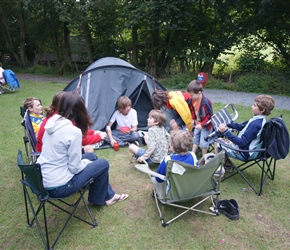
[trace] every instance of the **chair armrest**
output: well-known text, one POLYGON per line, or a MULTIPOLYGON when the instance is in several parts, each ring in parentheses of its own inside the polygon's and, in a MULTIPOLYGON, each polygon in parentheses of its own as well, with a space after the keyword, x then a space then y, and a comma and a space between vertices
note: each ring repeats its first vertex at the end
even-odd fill
POLYGON ((230 149, 233 150, 240 152, 249 152, 247 153, 256 152, 264 152, 267 150, 264 148, 254 149, 250 150, 246 150, 234 148, 229 145, 225 143, 221 140, 219 139, 217 139, 214 141, 224 146, 225 147, 230 149))
POLYGON ((136 164, 135 167, 136 168, 142 172, 146 173, 151 176, 157 177, 164 181, 168 180, 167 179, 167 177, 163 175, 159 174, 155 172, 150 169, 147 162, 145 161, 144 163, 146 164, 136 164))

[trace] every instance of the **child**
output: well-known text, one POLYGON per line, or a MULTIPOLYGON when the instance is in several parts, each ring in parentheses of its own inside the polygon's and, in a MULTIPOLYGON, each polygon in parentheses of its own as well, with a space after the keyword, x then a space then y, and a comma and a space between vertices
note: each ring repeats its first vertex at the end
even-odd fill
MULTIPOLYGON (((252 110, 253 116, 250 120, 239 124, 233 121, 229 124, 219 124, 219 132, 223 133, 227 138, 219 138, 231 147, 244 150, 250 150, 254 149, 258 147, 262 129, 266 121, 266 116, 268 116, 274 108, 275 103, 272 97, 268 95, 260 95, 255 98, 253 105, 251 106, 252 110), (231 133, 228 129, 229 127, 241 132, 237 136, 231 133)), ((232 157, 243 161, 249 159, 253 153, 242 152, 238 152, 227 148, 219 144, 214 146, 216 146, 219 151, 223 149, 226 150, 228 155, 232 157)))
MULTIPOLYGON (((157 170, 157 173, 164 175, 166 175, 166 162, 171 159, 171 160, 175 160, 187 163, 196 166, 198 166, 198 161, 196 156, 194 152, 189 151, 192 144, 192 137, 190 133, 190 132, 182 130, 176 130, 171 132, 171 136, 170 141, 171 142, 170 149, 170 151, 174 152, 170 156, 166 156, 160 164, 157 170)), ((159 182, 163 182, 163 180, 162 180, 157 177, 156 176, 156 181, 159 182)))
POLYGON ((192 116, 195 124, 194 135, 194 141, 192 150, 195 154, 199 145, 202 151, 202 155, 206 155, 210 142, 204 140, 212 131, 212 123, 207 124, 213 114, 212 103, 202 92, 203 90, 202 85, 198 80, 193 80, 188 84, 187 90, 190 95, 192 99, 192 109, 193 107, 192 116))
POLYGON ((166 125, 164 125, 167 131, 179 129, 186 125, 188 130, 191 132, 193 127, 192 126, 192 119, 189 104, 191 101, 189 93, 178 91, 172 91, 156 90, 152 95, 152 102, 154 109, 165 109, 167 121, 166 125))
POLYGON ((32 97, 28 98, 24 101, 24 107, 30 111, 30 118, 33 128, 36 138, 38 133, 40 126, 43 120, 42 107, 42 106, 39 99, 32 97))
MULTIPOLYGON (((7 84, 6 83, 4 75, 4 69, 2 68, 2 64, 0 61, 0 86, 3 85, 7 84)), ((3 94, 5 92, 4 89, 0 88, 0 94, 3 94)))
POLYGON ((112 147, 116 141, 121 147, 129 143, 127 142, 134 142, 138 145, 139 134, 137 131, 137 127, 138 123, 137 114, 136 110, 132 108, 132 103, 130 99, 126 96, 121 96, 118 100, 117 105, 117 109, 113 114, 106 128, 108 139, 112 147), (111 130, 112 126, 116 121, 116 130, 111 130))
POLYGON ((138 163, 146 160, 149 163, 160 163, 163 158, 168 154, 169 144, 169 140, 170 136, 166 130, 163 125, 166 121, 166 115, 159 110, 151 110, 148 116, 147 125, 150 126, 148 133, 144 137, 145 140, 148 147, 146 150, 137 146, 133 144, 130 144, 129 149, 133 154, 131 162, 133 162, 137 159, 138 163))

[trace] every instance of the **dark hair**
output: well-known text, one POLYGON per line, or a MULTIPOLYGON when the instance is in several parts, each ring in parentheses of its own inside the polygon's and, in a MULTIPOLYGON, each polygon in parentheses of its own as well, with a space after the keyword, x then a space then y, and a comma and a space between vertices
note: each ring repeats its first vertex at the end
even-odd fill
POLYGON ((189 150, 193 143, 193 138, 189 132, 188 131, 180 130, 172 130, 171 133, 170 141, 173 148, 175 152, 182 155, 187 154, 189 150))
POLYGON ((166 116, 162 111, 158 110, 151 110, 148 115, 148 116, 153 118, 155 122, 158 122, 158 126, 161 127, 162 127, 164 123, 165 123, 167 119, 166 120, 166 116))
POLYGON ((88 128, 92 126, 93 123, 89 115, 82 98, 78 93, 74 92, 66 92, 62 94, 58 108, 58 114, 74 122, 77 127, 81 129, 83 135, 86 135, 88 128))
POLYGON ((63 91, 59 91, 61 92, 56 93, 53 98, 52 102, 50 106, 45 108, 46 116, 46 117, 50 117, 54 112, 58 110, 58 106, 60 101, 62 97, 65 92, 63 91))
POLYGON ((167 101, 169 100, 168 91, 160 90, 155 90, 152 95, 151 99, 153 107, 153 108, 158 110, 165 106, 167 101))
POLYGON ((187 88, 187 92, 192 92, 196 94, 203 91, 202 83, 197 80, 194 80, 190 82, 187 88))
POLYGON ((132 106, 132 102, 130 98, 126 96, 120 96, 117 103, 117 107, 119 111, 124 110, 126 107, 131 106, 132 106))
POLYGON ((260 111, 264 110, 265 111, 261 114, 268 116, 266 115, 269 115, 274 108, 275 106, 275 102, 271 96, 267 95, 260 95, 256 97, 254 101, 255 101, 260 111))
POLYGON ((37 98, 33 97, 30 97, 26 99, 23 104, 26 109, 31 108, 33 108, 34 102, 35 101, 41 101, 37 98))

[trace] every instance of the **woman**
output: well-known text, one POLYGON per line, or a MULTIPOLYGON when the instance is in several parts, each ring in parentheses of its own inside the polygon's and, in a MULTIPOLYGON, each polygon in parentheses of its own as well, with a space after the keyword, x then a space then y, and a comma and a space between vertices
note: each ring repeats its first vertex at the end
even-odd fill
POLYGON ((128 194, 116 194, 109 183, 109 164, 107 160, 103 159, 98 159, 94 153, 81 154, 82 140, 82 134, 86 135, 86 132, 92 123, 85 106, 82 98, 77 93, 67 92, 61 98, 58 109, 58 114, 53 115, 47 122, 43 139, 43 145, 41 154, 37 161, 41 165, 42 171, 44 188, 47 189, 51 197, 64 198, 78 191, 89 179, 93 178, 94 182, 90 186, 88 199, 89 203, 97 205, 112 205, 118 201, 122 201, 128 198, 128 194), (77 125, 73 125, 72 120, 77 125))

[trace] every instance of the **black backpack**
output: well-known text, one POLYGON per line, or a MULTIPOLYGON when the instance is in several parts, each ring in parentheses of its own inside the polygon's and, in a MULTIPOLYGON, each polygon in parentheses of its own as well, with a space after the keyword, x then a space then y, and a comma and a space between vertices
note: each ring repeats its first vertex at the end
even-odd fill
POLYGON ((267 154, 277 160, 285 158, 289 152, 289 133, 287 128, 284 122, 281 117, 277 118, 272 118, 266 122, 264 126, 262 131, 261 138, 263 140, 263 144, 262 147, 267 149, 267 154))

